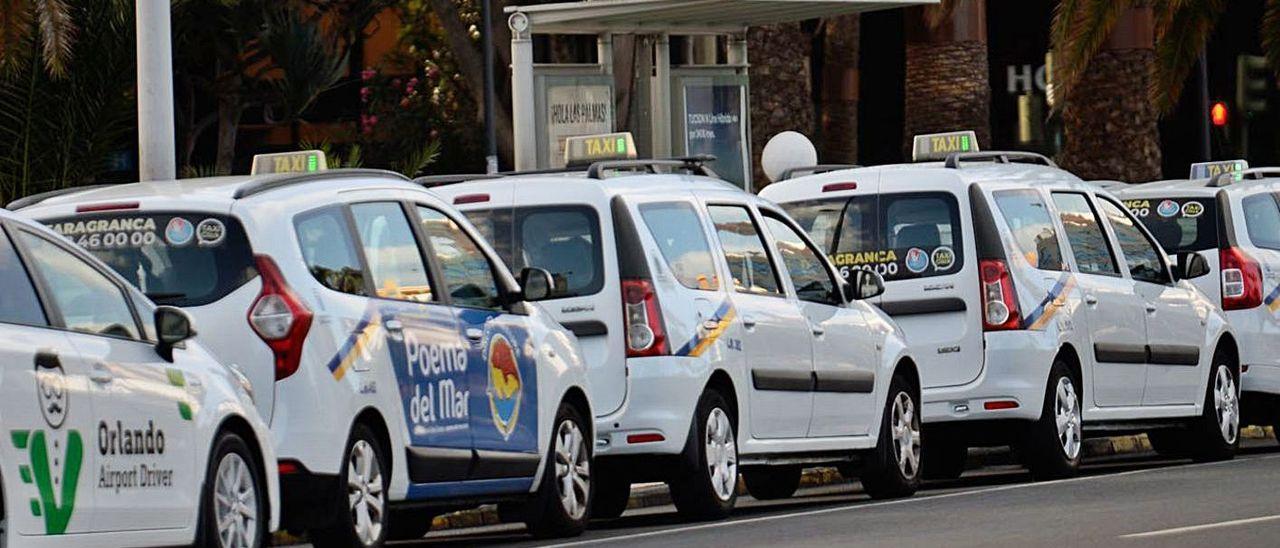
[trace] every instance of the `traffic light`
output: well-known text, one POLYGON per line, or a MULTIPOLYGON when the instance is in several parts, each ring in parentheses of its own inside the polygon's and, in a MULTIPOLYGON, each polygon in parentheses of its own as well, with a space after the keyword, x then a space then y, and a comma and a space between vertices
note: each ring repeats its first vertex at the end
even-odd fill
POLYGON ((1237 93, 1236 102, 1241 112, 1246 116, 1265 112, 1269 109, 1268 100, 1271 85, 1270 80, 1271 74, 1264 56, 1240 55, 1237 60, 1237 93))
POLYGON ((1229 123, 1229 108, 1225 102, 1221 101, 1217 101, 1212 104, 1210 111, 1210 119, 1214 127, 1226 127, 1229 123))

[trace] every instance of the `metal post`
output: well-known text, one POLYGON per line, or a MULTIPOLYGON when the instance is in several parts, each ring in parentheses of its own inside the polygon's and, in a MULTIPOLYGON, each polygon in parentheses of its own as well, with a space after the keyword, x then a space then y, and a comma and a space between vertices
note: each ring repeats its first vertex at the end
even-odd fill
POLYGON ((485 94, 484 115, 487 143, 486 172, 491 174, 499 172, 497 136, 494 117, 494 112, 496 107, 495 74, 495 54, 492 34, 493 28, 491 0, 482 0, 483 37, 485 94))
POLYGON ((510 16, 509 25, 512 31, 512 109, 515 170, 533 170, 538 169, 536 123, 534 93, 534 66, 533 44, 528 16, 517 11, 510 16))
POLYGON ((171 180, 176 178, 176 153, 175 142, 170 14, 169 0, 137 0, 136 5, 136 40, 138 129, 139 137, 139 175, 141 181, 171 180))
POLYGON ((597 36, 597 52, 598 64, 603 74, 613 75, 614 54, 613 56, 613 35, 609 33, 603 33, 597 36))
POLYGON ((746 67, 749 64, 747 39, 745 34, 731 36, 729 43, 727 55, 727 61, 729 65, 746 67))
POLYGON ((1210 101, 1208 87, 1207 58, 1206 52, 1202 49, 1198 57, 1196 74, 1197 82, 1198 100, 1201 112, 1200 121, 1200 161, 1205 162, 1212 160, 1210 110, 1210 101))
POLYGON ((670 43, 668 34, 662 34, 655 37, 654 44, 654 75, 651 88, 651 103, 652 153, 654 157, 659 158, 669 157, 672 153, 671 136, 671 86, 670 43))

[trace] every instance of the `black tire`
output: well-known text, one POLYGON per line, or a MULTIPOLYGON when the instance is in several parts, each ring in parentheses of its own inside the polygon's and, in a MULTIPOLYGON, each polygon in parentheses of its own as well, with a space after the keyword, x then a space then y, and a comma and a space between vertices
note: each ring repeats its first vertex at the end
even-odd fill
MULTIPOLYGON (((390 473, 386 451, 372 430, 364 424, 356 424, 353 428, 345 449, 343 461, 333 495, 337 500, 337 507, 341 509, 328 527, 314 529, 308 532, 309 539, 316 548, 376 547, 384 544, 389 533, 386 495, 390 473), (363 508, 367 511, 368 505, 351 508, 348 489, 353 461, 359 472, 368 463, 369 479, 380 479, 381 491, 374 493, 373 481, 369 481, 371 496, 381 496, 383 512, 376 517, 376 528, 371 524, 368 538, 362 539, 362 535, 357 531, 356 512, 363 508), (376 475, 372 473, 374 463, 378 466, 376 475)), ((367 512, 373 522, 376 512, 367 512)), ((355 478, 361 483, 365 479, 355 478)))
POLYGON ((762 466, 743 469, 742 475, 748 493, 753 497, 759 500, 777 500, 789 498, 794 495, 800 485, 803 469, 798 466, 762 466))
POLYGON ((929 441, 928 451, 923 451, 922 474, 924 479, 931 480, 954 480, 959 478, 966 469, 968 456, 968 446, 963 439, 944 430, 925 428, 925 434, 929 441))
POLYGON ((1028 427, 1022 438, 1020 447, 1032 476, 1037 480, 1049 480, 1073 477, 1078 474, 1083 444, 1081 422, 1082 394, 1079 390, 1079 380, 1073 376, 1065 363, 1056 359, 1049 376, 1041 417, 1028 427), (1058 401, 1058 386, 1064 382, 1068 383, 1070 398, 1063 399, 1063 406, 1070 399, 1074 400, 1072 409, 1064 409, 1064 413, 1074 413, 1074 444, 1070 439, 1070 435, 1060 435, 1057 423, 1058 401))
POLYGON ((1153 450, 1159 455, 1168 458, 1187 458, 1190 454, 1187 441, 1187 432, 1182 429, 1163 429, 1146 433, 1153 450))
POLYGON ((1198 462, 1207 462, 1233 459, 1239 446, 1240 437, 1239 428, 1240 423, 1239 382, 1233 361, 1226 352, 1219 350, 1214 355, 1204 401, 1202 414, 1188 426, 1188 448, 1191 457, 1198 462), (1215 404, 1220 374, 1225 383, 1229 383, 1230 401, 1225 401, 1221 410, 1215 404), (1220 413, 1227 413, 1223 417, 1229 417, 1230 427, 1225 430, 1219 426, 1220 413), (1226 434, 1230 430, 1235 430, 1232 435, 1226 434))
MULTIPOLYGON (((267 492, 263 487, 262 473, 259 469, 257 458, 243 438, 234 433, 222 432, 212 445, 214 449, 207 465, 205 485, 201 507, 202 511, 197 546, 208 548, 219 548, 225 545, 217 528, 218 492, 221 486, 219 480, 219 469, 223 466, 241 466, 243 472, 248 473, 247 484, 241 482, 237 488, 246 489, 251 487, 255 502, 255 510, 258 517, 253 525, 252 538, 248 544, 257 547, 266 546, 269 541, 268 531, 267 492)), ((240 532, 244 532, 245 523, 241 522, 240 532)))
POLYGON ((615 467, 604 467, 597 464, 593 486, 593 495, 591 505, 591 519, 616 519, 624 513, 630 501, 631 481, 625 470, 615 467))
POLYGON ((921 410, 918 389, 900 375, 895 375, 891 382, 882 419, 877 446, 867 458, 860 478, 864 489, 873 499, 888 499, 912 496, 920 486, 924 448, 921 433, 921 410), (899 420, 907 422, 903 426, 909 425, 912 435, 901 442, 893 435, 899 420), (904 442, 909 446, 904 448, 899 445, 904 442))
POLYGON ((737 496, 737 475, 736 414, 723 395, 713 389, 703 393, 695 409, 694 419, 682 457, 680 467, 668 482, 673 502, 679 514, 686 519, 699 520, 723 519, 728 516, 736 504, 737 496), (731 441, 731 457, 722 468, 722 476, 719 490, 713 484, 713 475, 710 469, 706 447, 710 434, 723 439, 726 431, 709 432, 708 421, 713 415, 717 418, 717 424, 723 425, 722 417, 727 420, 729 427, 727 434, 731 441), (720 494, 726 486, 726 482, 730 482, 727 497, 720 494))
POLYGON ((525 513, 525 523, 530 533, 536 538, 560 538, 580 535, 585 529, 590 516, 591 499, 594 491, 591 478, 591 448, 593 443, 589 428, 579 412, 571 405, 562 402, 556 416, 540 485, 525 513), (570 509, 562 499, 564 482, 556 475, 560 465, 566 466, 567 473, 574 473, 582 482, 571 480, 574 504, 570 509))
POLYGON ((429 511, 418 509, 404 509, 389 511, 386 538, 389 541, 413 540, 420 539, 430 532, 435 516, 429 511))

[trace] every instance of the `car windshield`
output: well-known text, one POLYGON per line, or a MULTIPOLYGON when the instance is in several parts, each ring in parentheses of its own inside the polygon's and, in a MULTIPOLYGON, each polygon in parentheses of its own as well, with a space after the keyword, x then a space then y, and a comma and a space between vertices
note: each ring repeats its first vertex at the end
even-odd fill
POLYGON ((1168 197, 1127 199, 1122 202, 1137 219, 1143 223, 1168 253, 1194 252, 1217 248, 1219 244, 1218 227, 1218 213, 1215 198, 1209 197, 1168 197))
POLYGON ((251 249, 241 224, 233 218, 205 213, 189 212, 144 213, 130 212, 78 216, 45 221, 56 231, 99 258, 154 301, 177 306, 198 306, 211 303, 225 296, 256 276, 251 249))

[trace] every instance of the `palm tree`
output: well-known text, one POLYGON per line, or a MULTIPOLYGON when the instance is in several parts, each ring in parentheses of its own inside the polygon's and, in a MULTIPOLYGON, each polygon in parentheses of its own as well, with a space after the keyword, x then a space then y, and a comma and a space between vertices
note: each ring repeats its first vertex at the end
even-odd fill
MULTIPOLYGON (((810 59, 812 44, 810 34, 803 29, 800 23, 788 23, 763 27, 754 27, 748 30, 747 37, 751 68, 750 105, 753 165, 758 166, 763 147, 771 137, 781 132, 791 130, 813 135, 815 112, 812 97, 812 82, 809 64, 800 61, 810 59)), ((755 170, 755 190, 769 183, 761 168, 755 170)))
POLYGON ((985 0, 943 0, 938 6, 908 8, 906 15, 906 71, 904 109, 904 150, 909 150, 913 135, 936 132, 972 129, 977 133, 979 143, 990 144, 990 114, 991 92, 989 80, 985 0))
POLYGON ((856 14, 826 19, 822 27, 822 87, 819 97, 819 131, 821 147, 819 158, 828 163, 856 163, 858 156, 858 109, 860 16, 856 14))
POLYGON ((40 48, 40 59, 49 74, 58 77, 66 76, 77 32, 77 28, 73 18, 72 4, 66 0, 2 0, 0 4, 0 72, 11 73, 19 68, 26 57, 24 53, 33 40, 40 48))

